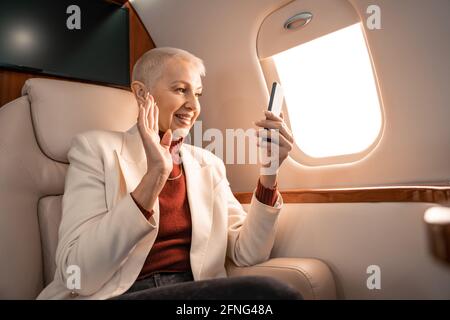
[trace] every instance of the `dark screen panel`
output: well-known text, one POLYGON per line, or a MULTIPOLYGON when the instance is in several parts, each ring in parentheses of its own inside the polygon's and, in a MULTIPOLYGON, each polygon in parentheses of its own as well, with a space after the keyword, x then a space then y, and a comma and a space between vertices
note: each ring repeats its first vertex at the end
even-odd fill
POLYGON ((47 74, 94 81, 125 86, 129 86, 129 37, 128 10, 117 5, 98 0, 0 0, 0 65, 26 70, 33 70, 47 74), (80 7, 81 19, 81 29, 69 30, 66 25, 67 19, 71 16, 66 11, 70 5, 76 5, 80 7))

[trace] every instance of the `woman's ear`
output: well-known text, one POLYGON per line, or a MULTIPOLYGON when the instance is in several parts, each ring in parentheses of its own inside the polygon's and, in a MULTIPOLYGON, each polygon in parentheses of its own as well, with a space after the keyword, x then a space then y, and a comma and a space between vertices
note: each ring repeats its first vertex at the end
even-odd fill
POLYGON ((137 101, 138 105, 142 105, 145 103, 147 91, 146 87, 142 82, 138 81, 133 81, 131 84, 131 88, 134 94, 137 101))

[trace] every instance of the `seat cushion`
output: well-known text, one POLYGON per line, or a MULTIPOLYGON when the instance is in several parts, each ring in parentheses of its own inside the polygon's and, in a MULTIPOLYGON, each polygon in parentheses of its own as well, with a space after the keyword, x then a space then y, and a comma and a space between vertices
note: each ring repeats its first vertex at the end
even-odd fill
POLYGON ((56 250, 58 242, 58 232, 62 214, 62 196, 46 196, 48 197, 41 198, 38 205, 38 215, 41 238, 42 252, 44 272, 44 286, 48 285, 53 280, 56 269, 55 258, 56 250))
POLYGON ((317 259, 299 258, 273 258, 269 260, 254 266, 246 267, 238 267, 234 265, 229 261, 227 263, 227 271, 229 276, 243 276, 254 275, 269 276, 277 279, 297 289, 302 295, 304 299, 337 299, 335 281, 329 267, 323 262, 317 259))

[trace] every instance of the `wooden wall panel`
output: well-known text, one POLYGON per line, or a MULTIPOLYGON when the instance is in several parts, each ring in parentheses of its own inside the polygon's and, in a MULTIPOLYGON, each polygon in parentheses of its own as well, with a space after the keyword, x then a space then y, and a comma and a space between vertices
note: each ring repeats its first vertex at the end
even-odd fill
POLYGON ((129 9, 130 17, 130 78, 131 81, 131 77, 132 69, 136 61, 147 51, 151 49, 156 47, 154 43, 144 25, 140 19, 137 13, 128 1, 125 5, 129 9))
MULTIPOLYGON (((27 79, 36 77, 56 79, 61 79, 86 83, 92 83, 105 86, 116 87, 124 89, 130 89, 112 85, 106 85, 102 83, 97 83, 93 81, 83 80, 76 80, 64 77, 56 76, 49 76, 37 73, 24 72, 0 68, 0 107, 13 100, 21 96, 21 90, 24 84, 27 79)), ((129 9, 130 55, 130 79, 133 65, 145 51, 156 47, 148 32, 134 9, 128 1, 120 0, 116 1, 108 1, 116 3, 122 4, 129 9)))
MULTIPOLYGON (((450 187, 448 184, 445 186, 438 184, 437 185, 421 186, 394 186, 361 188, 348 188, 326 189, 307 189, 285 190, 280 190, 284 203, 344 203, 367 202, 424 202, 444 204, 450 204, 450 187)), ((234 194, 238 201, 243 204, 250 203, 252 196, 252 192, 239 192, 234 194)))

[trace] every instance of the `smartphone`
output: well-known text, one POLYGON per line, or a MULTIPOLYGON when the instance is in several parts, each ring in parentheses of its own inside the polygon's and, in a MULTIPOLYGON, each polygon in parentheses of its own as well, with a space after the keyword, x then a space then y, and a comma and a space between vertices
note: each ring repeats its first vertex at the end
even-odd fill
POLYGON ((269 112, 270 111, 277 116, 281 116, 280 115, 282 108, 284 97, 282 86, 278 83, 277 82, 273 82, 271 92, 270 99, 268 107, 269 112))
MULTIPOLYGON (((284 98, 283 90, 281 85, 277 82, 273 82, 271 92, 268 108, 268 111, 271 111, 274 115, 279 116, 281 112, 284 98)), ((263 138, 263 140, 268 141, 266 142, 271 142, 271 138, 263 138)), ((264 129, 268 130, 267 128, 264 129)))

